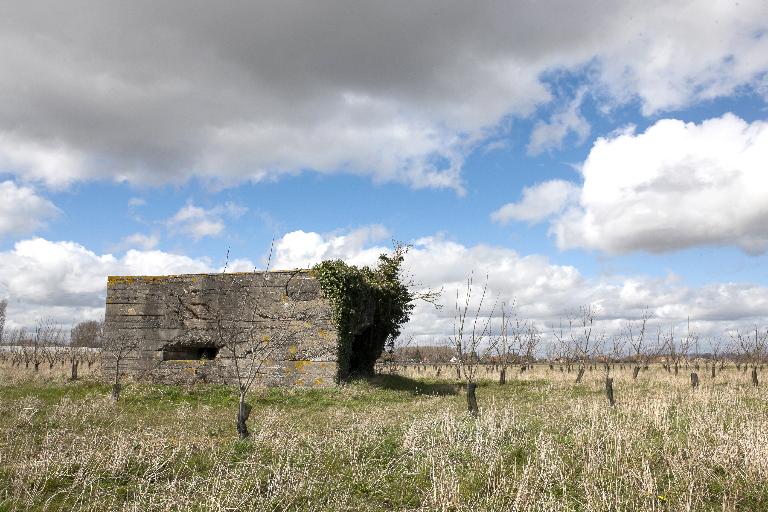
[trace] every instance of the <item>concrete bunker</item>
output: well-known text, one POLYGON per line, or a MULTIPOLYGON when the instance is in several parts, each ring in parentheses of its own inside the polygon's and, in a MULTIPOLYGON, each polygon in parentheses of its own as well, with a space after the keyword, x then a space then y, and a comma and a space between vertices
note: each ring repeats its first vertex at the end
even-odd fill
MULTIPOLYGON (((121 365, 121 372, 136 379, 168 383, 188 383, 196 381, 226 383, 234 383, 232 354, 227 351, 225 336, 246 332, 252 338, 284 341, 264 362, 263 375, 259 375, 259 384, 266 386, 298 386, 317 387, 330 386, 354 373, 369 373, 384 344, 374 339, 377 303, 373 297, 357 296, 354 318, 346 318, 341 322, 344 332, 340 334, 334 307, 326 297, 314 272, 309 270, 157 276, 112 276, 108 278, 105 323, 105 337, 113 339, 129 338, 138 341, 138 350, 132 351, 121 365)), ((106 361, 105 374, 115 370, 106 361)))

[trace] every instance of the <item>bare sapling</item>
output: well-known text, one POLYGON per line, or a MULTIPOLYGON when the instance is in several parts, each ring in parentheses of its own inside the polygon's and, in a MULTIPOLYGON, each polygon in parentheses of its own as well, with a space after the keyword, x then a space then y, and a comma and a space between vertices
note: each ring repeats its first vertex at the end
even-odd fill
POLYGON ((4 330, 6 318, 7 302, 8 301, 5 299, 0 300, 0 357, 4 363, 10 361, 12 366, 14 365, 14 346, 10 343, 6 346, 7 337, 4 330))
MULTIPOLYGON (((251 436, 247 424, 252 408, 247 402, 249 393, 258 382, 265 382, 280 370, 273 362, 276 356, 285 354, 301 332, 307 329, 307 323, 297 320, 296 310, 298 302, 295 291, 289 283, 284 286, 276 287, 270 283, 271 277, 269 273, 272 251, 271 249, 266 268, 263 274, 255 269, 250 273, 245 273, 226 281, 227 286, 222 289, 203 291, 189 287, 181 290, 176 298, 178 303, 172 313, 180 325, 185 325, 184 338, 176 341, 181 344, 189 344, 216 348, 219 352, 210 363, 236 382, 238 395, 238 405, 236 429, 241 440, 251 436), (282 307, 277 313, 268 307, 275 293, 281 293, 282 307)), ((226 273, 226 263, 222 274, 226 273)))
POLYGON ((39 367, 42 362, 48 361, 50 369, 56 362, 58 355, 58 350, 61 343, 61 329, 55 321, 51 318, 40 318, 37 321, 29 343, 29 359, 33 364, 35 373, 39 371, 39 367))
POLYGON ((698 343, 698 334, 691 327, 690 318, 687 323, 687 331, 685 336, 676 336, 675 332, 674 325, 670 326, 669 332, 665 335, 665 343, 670 355, 672 364, 674 369, 674 374, 677 376, 679 372, 679 368, 684 365, 687 368, 691 365, 689 360, 691 348, 698 343))
POLYGON ((711 354, 710 361, 710 375, 712 379, 716 379, 717 368, 724 365, 723 348, 725 345, 725 340, 720 337, 710 338, 710 350, 711 354))
POLYGON ((667 372, 674 370, 674 375, 678 376, 680 366, 684 364, 686 368, 690 365, 688 359, 691 346, 698 342, 698 334, 691 327, 690 318, 687 323, 687 331, 685 336, 679 336, 676 334, 675 325, 671 324, 668 331, 662 333, 660 329, 657 332, 657 349, 659 354, 663 354, 665 358, 667 372))
POLYGON ((97 349, 90 348, 84 352, 84 358, 88 369, 90 370, 95 363, 100 360, 103 347, 101 347, 97 349))
POLYGON ((559 354, 556 345, 553 343, 547 343, 545 349, 545 357, 547 361, 548 367, 550 371, 555 371, 555 362, 557 362, 559 358, 559 354))
POLYGON ((63 343, 64 339, 64 332, 60 326, 54 324, 50 326, 45 335, 43 344, 42 345, 42 353, 45 360, 47 361, 49 370, 52 370, 56 363, 64 361, 63 343))
POLYGON ((25 363, 25 369, 28 369, 30 363, 28 345, 28 336, 24 328, 16 328, 5 333, 5 337, 9 346, 11 347, 11 361, 12 366, 20 367, 21 363, 25 363))
MULTIPOLYGON (((219 341, 219 345, 230 359, 238 390, 238 404, 237 429, 240 439, 247 439, 250 434, 247 424, 252 407, 246 402, 249 393, 256 382, 273 374, 276 369, 269 365, 272 356, 285 351, 295 340, 304 327, 298 324, 273 327, 267 335, 254 319, 250 322, 232 319, 218 319, 214 331, 219 341)), ((290 303, 286 309, 289 313, 295 310, 295 303, 291 297, 286 298, 290 303)))
POLYGON ((512 346, 512 341, 514 337, 514 333, 510 334, 511 324, 513 321, 513 313, 515 309, 515 302, 513 301, 509 306, 503 301, 500 308, 501 317, 499 328, 499 334, 494 344, 494 348, 497 358, 497 364, 499 375, 499 384, 503 386, 506 382, 507 369, 514 350, 512 346))
POLYGON ((759 387, 758 369, 764 361, 768 347, 768 330, 755 327, 748 332, 742 332, 738 330, 729 333, 733 341, 736 348, 739 352, 741 357, 747 362, 744 367, 746 371, 747 365, 751 365, 751 384, 755 387, 759 387))
POLYGON ((616 362, 621 360, 624 354, 626 340, 619 334, 613 334, 603 346, 605 347, 603 358, 603 362, 605 374, 605 385, 606 397, 610 406, 615 406, 614 391, 613 385, 614 381, 611 372, 616 362))
POLYGON ((83 347, 70 345, 67 349, 67 353, 66 357, 69 362, 70 366, 70 380, 74 381, 78 380, 78 372, 79 366, 83 356, 84 349, 83 347))
POLYGON ((4 329, 6 321, 7 307, 8 301, 4 298, 0 300, 0 345, 5 340, 4 333, 4 329))
POLYGON ((531 322, 525 322, 524 329, 525 327, 525 333, 524 346, 522 351, 520 352, 524 354, 524 363, 528 369, 533 369, 533 364, 536 360, 536 353, 542 341, 542 336, 538 327, 531 322))
POLYGON ((102 343, 103 327, 103 323, 96 321, 86 321, 79 323, 72 328, 70 335, 70 343, 68 349, 67 358, 70 364, 70 380, 74 381, 78 379, 78 374, 79 366, 87 356, 88 351, 95 352, 94 347, 100 347, 102 343))
POLYGON ((667 371, 669 374, 674 367, 674 373, 677 377, 679 370, 679 364, 680 352, 678 349, 678 344, 675 338, 673 325, 671 326, 668 334, 665 334, 662 344, 664 348, 661 352, 665 352, 665 358, 664 367, 667 371))
POLYGON ((646 359, 648 351, 648 343, 647 334, 648 324, 651 317, 647 307, 638 320, 631 320, 627 322, 624 332, 624 336, 632 351, 632 375, 633 379, 637 379, 642 365, 646 359))
POLYGON ((486 317, 481 317, 482 308, 486 298, 488 286, 488 275, 485 279, 476 308, 472 307, 473 297, 473 276, 468 277, 463 303, 460 299, 459 291, 457 288, 456 297, 453 335, 450 340, 455 352, 459 373, 466 383, 468 413, 474 417, 479 416, 479 411, 476 394, 477 355, 482 343, 489 341, 491 334, 491 323, 496 304, 492 308, 490 314, 486 317))
POLYGON ((121 391, 121 378, 125 368, 126 359, 135 351, 140 347, 140 340, 129 331, 116 331, 107 333, 103 342, 102 355, 105 359, 105 362, 109 364, 113 379, 111 397, 116 402, 119 400, 121 391))
POLYGON ((490 348, 495 354, 497 361, 497 369, 499 373, 499 384, 505 384, 508 376, 507 370, 511 364, 519 364, 521 373, 525 371, 532 360, 534 353, 539 342, 539 333, 531 323, 522 319, 516 314, 514 299, 509 306, 502 302, 501 309, 501 317, 499 327, 499 335, 492 339, 490 348))
POLYGON ((554 335, 560 344, 569 347, 572 357, 578 364, 578 372, 575 383, 580 384, 587 367, 592 361, 597 349, 604 341, 603 335, 597 336, 594 331, 594 323, 598 312, 597 307, 590 304, 580 306, 578 314, 570 316, 568 322, 566 335, 561 321, 559 330, 554 331, 554 335))
POLYGON ((42 338, 38 336, 39 326, 37 326, 27 341, 25 353, 25 363, 28 368, 30 361, 36 374, 37 373, 40 365, 43 361, 43 350, 42 346, 44 342, 42 338))
MULTIPOLYGON (((696 329, 692 327, 690 319, 688 317, 686 335, 680 341, 680 348, 679 350, 684 356, 686 368, 690 366, 689 357, 690 351, 693 347, 695 351, 697 361, 698 361, 699 348, 700 335, 696 329)), ((695 369, 698 370, 698 362, 696 363, 695 369)))
POLYGON ((555 353, 560 365, 560 371, 561 373, 565 372, 570 373, 575 359, 573 347, 569 344, 567 331, 568 327, 561 317, 557 326, 552 326, 552 334, 556 342, 551 349, 555 353))
POLYGON ((611 407, 615 406, 614 394, 613 385, 613 378, 606 375, 605 379, 605 383, 606 395, 608 402, 611 407))

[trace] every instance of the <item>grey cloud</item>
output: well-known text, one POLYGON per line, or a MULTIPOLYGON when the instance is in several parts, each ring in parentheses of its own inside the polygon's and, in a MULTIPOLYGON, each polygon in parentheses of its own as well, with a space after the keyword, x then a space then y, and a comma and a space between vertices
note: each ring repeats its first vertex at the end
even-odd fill
POLYGON ((589 135, 591 127, 580 111, 581 104, 586 91, 583 87, 576 94, 574 99, 560 110, 553 114, 548 122, 538 121, 534 127, 527 148, 528 154, 537 155, 548 150, 561 148, 566 137, 570 134, 575 134, 577 144, 582 144, 589 135))
POLYGON ((186 0, 163 2, 4 2, 0 8, 0 95, 14 100, 0 102, 0 162, 19 176, 62 187, 74 180, 105 178, 141 183, 179 182, 195 176, 225 184, 272 178, 304 170, 356 173, 381 181, 398 181, 417 187, 462 187, 460 169, 467 152, 494 130, 503 116, 526 116, 551 97, 539 78, 545 70, 574 68, 596 59, 600 70, 596 79, 619 102, 639 96, 647 112, 679 106, 696 99, 731 93, 739 85, 750 85, 768 66, 766 39, 749 36, 767 23, 763 3, 746 1, 726 12, 716 12, 709 1, 674 6, 667 2, 574 4, 566 1, 543 3, 438 1, 416 2, 207 2, 186 0), (449 160, 445 168, 432 167, 436 155, 449 160))

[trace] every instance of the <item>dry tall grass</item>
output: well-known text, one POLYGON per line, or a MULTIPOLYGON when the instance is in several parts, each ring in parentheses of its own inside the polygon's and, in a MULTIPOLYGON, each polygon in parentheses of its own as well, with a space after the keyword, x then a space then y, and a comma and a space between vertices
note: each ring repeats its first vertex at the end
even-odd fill
POLYGON ((251 419, 253 439, 239 442, 234 428, 237 399, 234 390, 217 387, 188 389, 138 385, 127 386, 122 403, 112 404, 106 387, 95 384, 33 383, 18 381, 0 387, 0 510, 543 510, 768 510, 768 391, 749 387, 748 375, 728 369, 712 381, 704 375, 699 390, 691 391, 687 373, 676 377, 656 368, 644 373, 634 382, 628 369, 615 375, 617 407, 607 407, 600 370, 588 372, 583 385, 573 384, 574 375, 538 367, 503 386, 484 382, 477 391, 482 410, 478 420, 466 416, 463 394, 442 383, 391 376, 328 390, 260 390, 251 419))

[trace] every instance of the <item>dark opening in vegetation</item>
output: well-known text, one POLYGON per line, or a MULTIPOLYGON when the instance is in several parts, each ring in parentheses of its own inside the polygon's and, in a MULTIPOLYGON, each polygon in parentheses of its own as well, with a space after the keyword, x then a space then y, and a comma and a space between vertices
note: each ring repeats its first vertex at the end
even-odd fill
POLYGON ((174 360, 212 360, 217 356, 219 349, 213 346, 176 346, 174 347, 168 347, 163 349, 163 361, 174 360))
POLYGON ((381 348, 374 336, 373 326, 368 326, 359 333, 354 336, 351 349, 349 375, 355 375, 372 373, 372 369, 375 363, 376 359, 381 353, 381 348))

